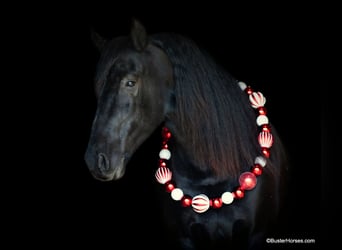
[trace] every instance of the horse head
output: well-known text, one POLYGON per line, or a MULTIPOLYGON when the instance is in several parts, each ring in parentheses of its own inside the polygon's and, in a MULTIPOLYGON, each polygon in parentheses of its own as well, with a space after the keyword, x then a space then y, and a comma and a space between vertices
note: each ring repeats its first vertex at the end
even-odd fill
POLYGON ((97 107, 85 156, 86 163, 93 176, 98 180, 107 181, 119 179, 124 175, 127 164, 130 158, 139 147, 163 121, 168 111, 173 81, 172 66, 165 53, 160 49, 150 43, 145 29, 138 21, 134 20, 132 26, 130 35, 116 38, 106 41, 97 37, 101 55, 97 67, 95 82, 95 92, 97 100, 97 107))

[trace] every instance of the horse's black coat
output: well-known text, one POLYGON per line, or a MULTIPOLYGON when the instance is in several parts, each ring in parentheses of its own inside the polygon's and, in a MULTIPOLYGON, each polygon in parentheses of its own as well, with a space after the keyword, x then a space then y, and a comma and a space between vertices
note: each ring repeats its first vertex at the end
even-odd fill
MULTIPOLYGON (((260 150, 257 140, 258 135, 255 111, 251 108, 248 100, 237 84, 237 80, 222 68, 208 55, 190 40, 177 34, 163 33, 148 36, 140 22, 134 21, 130 36, 116 38, 110 41, 100 40, 101 54, 95 81, 95 88, 98 105, 85 158, 88 166, 94 177, 100 180, 107 181, 118 179, 124 175, 126 166, 130 158, 145 140, 161 125, 165 125, 172 131, 173 137, 171 142, 172 158, 168 166, 172 169, 174 182, 191 196, 201 193, 216 197, 226 190, 233 190, 238 184, 238 178, 241 173, 249 170, 260 150)), ((284 150, 275 129, 271 127, 274 140, 272 152, 263 175, 259 178, 256 188, 246 194, 245 198, 216 210, 210 210, 202 214, 197 214, 191 209, 182 207, 163 192, 161 199, 165 198, 164 205, 165 220, 171 242, 177 242, 182 249, 248 249, 261 248, 265 240, 265 236, 276 222, 281 204, 285 177, 286 163, 284 150)))

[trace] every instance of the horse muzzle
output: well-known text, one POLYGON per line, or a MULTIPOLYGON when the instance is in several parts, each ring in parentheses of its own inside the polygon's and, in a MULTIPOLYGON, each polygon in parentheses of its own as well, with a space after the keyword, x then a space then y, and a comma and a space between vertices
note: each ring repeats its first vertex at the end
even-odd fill
POLYGON ((126 167, 126 159, 124 155, 118 154, 113 155, 109 158, 106 154, 102 153, 95 154, 95 157, 87 151, 85 158, 86 163, 93 177, 98 180, 102 181, 106 181, 117 180, 123 177, 125 173, 126 167))

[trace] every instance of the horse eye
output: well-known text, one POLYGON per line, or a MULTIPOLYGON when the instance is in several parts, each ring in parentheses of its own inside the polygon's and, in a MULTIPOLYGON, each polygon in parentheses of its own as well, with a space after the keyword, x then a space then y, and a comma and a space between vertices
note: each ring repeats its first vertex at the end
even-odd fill
POLYGON ((130 81, 126 81, 125 84, 126 87, 134 87, 136 83, 137 82, 133 81, 129 80, 130 81))

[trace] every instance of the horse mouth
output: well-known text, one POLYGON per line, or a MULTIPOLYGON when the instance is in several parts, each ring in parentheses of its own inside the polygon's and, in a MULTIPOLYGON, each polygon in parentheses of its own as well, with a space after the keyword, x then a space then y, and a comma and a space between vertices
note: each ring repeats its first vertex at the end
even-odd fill
POLYGON ((114 173, 106 174, 99 174, 98 172, 94 172, 92 173, 93 177, 97 180, 106 182, 107 181, 111 181, 121 179, 124 175, 125 171, 115 171, 114 173))

